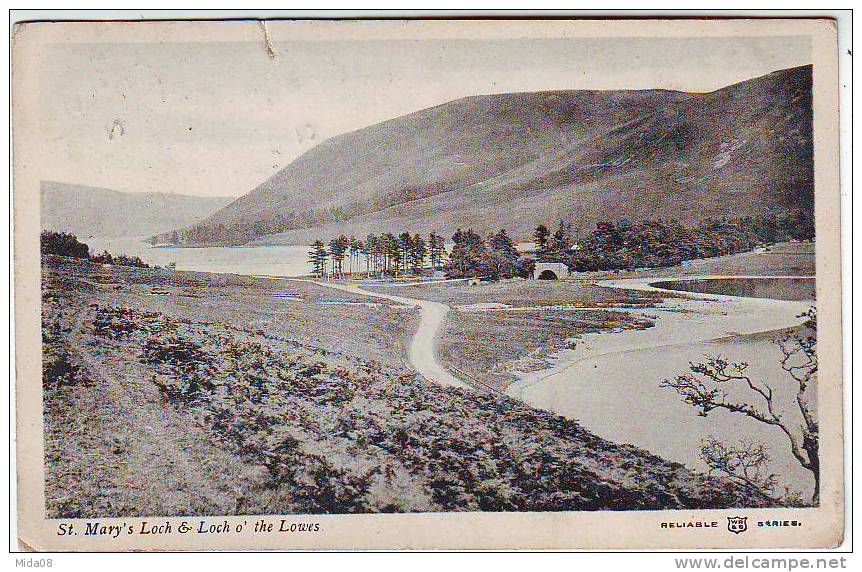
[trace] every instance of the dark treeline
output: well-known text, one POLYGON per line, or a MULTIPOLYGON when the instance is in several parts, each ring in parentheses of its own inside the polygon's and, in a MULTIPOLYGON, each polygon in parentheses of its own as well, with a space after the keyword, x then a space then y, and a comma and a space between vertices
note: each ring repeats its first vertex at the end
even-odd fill
POLYGON ((310 211, 301 213, 289 212, 264 219, 247 222, 237 222, 229 225, 221 224, 197 224, 188 228, 156 236, 151 239, 152 243, 164 242, 176 245, 191 245, 220 244, 230 246, 236 246, 241 245, 260 237, 293 229, 321 226, 331 222, 337 222, 347 219, 347 215, 339 212, 343 209, 337 207, 323 211, 310 211))
POLYGON ((537 258, 542 261, 564 262, 574 271, 588 271, 664 267, 677 265, 685 261, 726 255, 751 250, 759 245, 791 240, 812 240, 814 236, 813 216, 797 213, 782 216, 745 217, 708 220, 697 226, 690 227, 674 221, 649 220, 635 223, 624 219, 613 222, 598 222, 595 229, 582 239, 577 240, 570 225, 561 221, 555 232, 551 234, 545 225, 539 225, 534 234, 537 258))
POLYGON ((49 255, 69 257, 83 259, 89 259, 89 249, 88 245, 80 242, 75 235, 68 233, 43 230, 40 236, 40 251, 42 255, 49 255))
POLYGON ((369 236, 363 241, 343 236, 333 239, 327 244, 318 239, 313 245, 308 257, 317 276, 338 276, 361 273, 370 276, 421 275, 425 269, 443 270, 448 278, 479 277, 492 280, 504 278, 531 276, 537 260, 547 262, 562 262, 575 271, 617 270, 674 266, 689 260, 708 258, 749 251, 758 246, 789 240, 814 240, 814 226, 811 214, 794 213, 782 216, 743 217, 708 220, 696 226, 688 226, 675 221, 652 220, 633 222, 623 219, 611 222, 598 222, 594 230, 579 238, 570 223, 561 220, 553 232, 543 223, 535 229, 535 257, 521 256, 504 228, 484 238, 472 229, 458 229, 452 237, 453 248, 448 254, 444 248, 442 236, 432 232, 428 239, 405 232, 397 236, 390 233, 369 236))
POLYGON ((342 235, 325 243, 321 240, 314 241, 308 254, 315 275, 340 277, 349 274, 363 273, 368 276, 396 276, 407 274, 419 275, 427 269, 434 271, 442 269, 446 254, 443 237, 432 231, 426 239, 418 234, 412 235, 407 231, 396 236, 392 233, 370 234, 363 240, 342 235))
POLYGON ((145 268, 151 267, 136 256, 113 255, 106 251, 97 255, 91 255, 88 245, 79 241, 74 234, 44 230, 40 234, 40 251, 42 255, 69 257, 89 261, 96 263, 145 268))
POLYGON ((482 277, 493 279, 528 276, 532 273, 533 261, 521 256, 506 231, 502 229, 485 239, 471 229, 465 230, 458 229, 452 237, 453 247, 451 253, 446 252, 443 236, 433 232, 425 239, 420 234, 412 235, 407 231, 397 235, 390 233, 368 235, 364 241, 342 235, 325 243, 321 240, 314 241, 308 255, 315 275, 340 277, 349 274, 363 273, 367 276, 399 276, 407 274, 418 276, 427 270, 435 271, 442 270, 449 278, 482 277))
POLYGON ((279 233, 294 229, 315 227, 347 220, 366 211, 344 207, 330 207, 325 209, 300 212, 292 211, 275 215, 264 219, 246 222, 237 222, 229 225, 221 224, 197 224, 188 228, 156 236, 149 240, 153 243, 164 242, 176 245, 185 245, 221 244, 229 246, 238 246, 266 235, 279 233))

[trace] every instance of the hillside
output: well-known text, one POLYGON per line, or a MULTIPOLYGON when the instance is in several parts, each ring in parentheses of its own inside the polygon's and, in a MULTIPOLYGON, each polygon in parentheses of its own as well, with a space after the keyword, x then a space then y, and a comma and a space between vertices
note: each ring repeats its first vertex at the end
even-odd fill
POLYGON ((83 239, 91 236, 110 237, 146 237, 190 224, 230 203, 233 197, 203 197, 158 193, 128 193, 107 189, 47 181, 42 181, 40 190, 41 206, 41 224, 43 229, 70 232, 83 239))
POLYGON ((458 226, 472 226, 483 233, 506 226, 516 238, 527 237, 537 222, 569 219, 578 231, 591 228, 597 219, 663 217, 692 222, 711 216, 743 215, 813 209, 811 65, 776 72, 708 93, 688 93, 659 90, 627 91, 563 91, 490 95, 464 98, 332 138, 305 153, 261 185, 208 218, 186 235, 190 242, 222 241, 308 244, 310 238, 399 230, 451 232, 458 226))

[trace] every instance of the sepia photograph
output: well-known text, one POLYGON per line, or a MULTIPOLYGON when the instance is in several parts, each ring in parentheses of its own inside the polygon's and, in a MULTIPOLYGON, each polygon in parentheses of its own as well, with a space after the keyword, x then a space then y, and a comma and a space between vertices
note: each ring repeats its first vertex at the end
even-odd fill
POLYGON ((19 516, 20 541, 35 550, 316 548, 463 549, 834 546, 842 540, 844 519, 840 245, 835 28, 831 20, 421 21, 30 22, 12 31, 19 516))

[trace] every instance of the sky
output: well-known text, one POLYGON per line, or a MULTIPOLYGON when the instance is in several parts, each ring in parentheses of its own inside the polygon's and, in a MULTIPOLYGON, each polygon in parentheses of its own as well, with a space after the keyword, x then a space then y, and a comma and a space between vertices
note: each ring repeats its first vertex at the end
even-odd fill
POLYGON ((672 89, 688 91, 710 91, 773 71, 811 63, 810 46, 805 37, 773 37, 769 38, 630 38, 471 40, 291 41, 273 43, 275 58, 268 57, 258 42, 180 43, 114 43, 54 45, 43 50, 40 66, 39 124, 45 153, 41 179, 135 192, 156 192, 214 196, 243 196, 313 146, 330 137, 469 95, 565 89, 672 89))

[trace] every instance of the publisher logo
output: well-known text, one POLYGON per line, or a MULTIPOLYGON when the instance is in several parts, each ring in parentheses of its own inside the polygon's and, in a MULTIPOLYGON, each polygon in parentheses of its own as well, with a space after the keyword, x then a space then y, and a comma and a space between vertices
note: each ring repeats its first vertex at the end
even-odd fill
POLYGON ((729 531, 735 534, 739 534, 747 530, 747 517, 727 517, 728 522, 727 527, 729 531))

